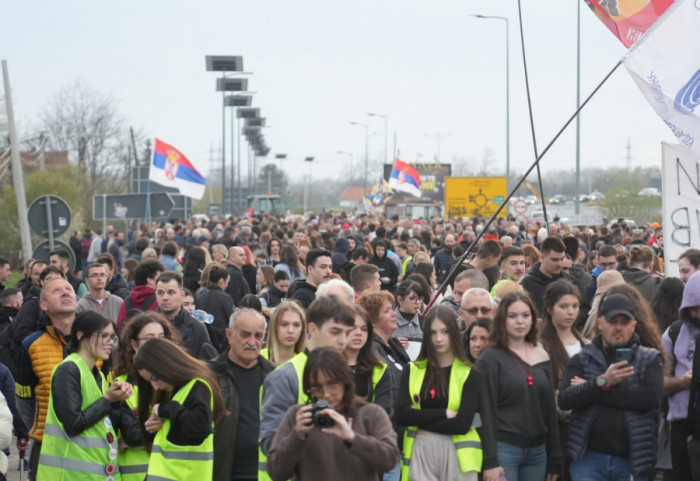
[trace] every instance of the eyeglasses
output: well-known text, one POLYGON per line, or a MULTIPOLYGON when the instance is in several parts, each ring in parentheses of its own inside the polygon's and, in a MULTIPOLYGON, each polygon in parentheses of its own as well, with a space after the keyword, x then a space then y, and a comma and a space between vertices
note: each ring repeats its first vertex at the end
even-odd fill
POLYGON ((169 336, 168 336, 164 334, 160 334, 156 336, 155 335, 151 335, 142 337, 135 339, 138 341, 146 341, 152 339, 158 338, 159 339, 169 339, 169 336))
POLYGON ((481 314, 487 315, 491 313, 493 309, 494 308, 488 307, 471 307, 473 308, 466 309, 462 308, 462 310, 470 314, 471 315, 475 315, 481 312, 481 314))
POLYGON ((103 273, 101 274, 93 274, 88 276, 88 278, 106 278, 107 276, 107 275, 103 273))
POLYGON ((330 393, 333 392, 337 392, 343 385, 343 383, 336 381, 332 381, 324 385, 314 385, 310 387, 309 392, 310 395, 315 398, 318 398, 326 392, 330 393))
POLYGON ((410 296, 406 298, 408 301, 413 303, 417 303, 422 301, 422 298, 418 296, 410 296))
POLYGON ((607 263, 601 263, 599 264, 601 268, 602 269, 613 268, 617 267, 618 263, 616 262, 609 262, 607 263))
POLYGON ((119 339, 118 335, 114 334, 102 333, 99 334, 99 339, 105 344, 114 343, 114 344, 118 343, 119 339))

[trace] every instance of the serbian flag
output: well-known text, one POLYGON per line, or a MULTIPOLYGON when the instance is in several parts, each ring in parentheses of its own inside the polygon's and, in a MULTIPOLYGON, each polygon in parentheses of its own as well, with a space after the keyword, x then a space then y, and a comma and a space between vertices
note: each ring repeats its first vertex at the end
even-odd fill
POLYGON ((647 100, 681 143, 700 155, 700 48, 700 0, 677 0, 636 44, 629 51, 623 61, 624 65, 647 100))
POLYGON ((149 180, 153 181, 164 186, 177 188, 181 194, 191 198, 200 199, 203 197, 206 184, 205 178, 200 174, 186 157, 177 149, 157 139, 156 138, 153 159, 149 173, 149 180))
POLYGON ((421 190, 420 192, 421 181, 420 176, 414 167, 397 159, 395 162, 388 184, 392 189, 405 192, 417 197, 421 197, 421 190))
POLYGON ((633 45, 665 11, 673 2, 673 0, 585 0, 594 13, 627 48, 633 45))

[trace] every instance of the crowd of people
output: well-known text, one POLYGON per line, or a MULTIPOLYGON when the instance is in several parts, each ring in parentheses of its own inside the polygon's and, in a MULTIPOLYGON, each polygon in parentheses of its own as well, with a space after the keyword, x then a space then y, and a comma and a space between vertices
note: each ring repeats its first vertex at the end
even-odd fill
POLYGON ((0 257, 0 434, 14 431, 32 480, 116 479, 209 480, 496 480, 522 481, 655 479, 700 481, 700 367, 694 369, 694 351, 700 328, 700 250, 688 249, 678 260, 680 276, 664 278, 663 231, 657 223, 631 227, 621 219, 607 226, 524 225, 506 217, 486 226, 484 219, 423 219, 325 213, 311 216, 270 216, 132 225, 123 233, 113 228, 74 234, 70 243, 77 266, 70 270, 70 253, 57 249, 48 260, 29 260, 18 286, 6 286, 10 263, 0 257))

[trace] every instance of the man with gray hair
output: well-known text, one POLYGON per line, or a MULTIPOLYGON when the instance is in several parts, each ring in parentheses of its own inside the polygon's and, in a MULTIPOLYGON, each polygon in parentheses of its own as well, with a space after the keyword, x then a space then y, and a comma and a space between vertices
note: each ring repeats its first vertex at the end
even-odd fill
POLYGON ((442 303, 453 309, 456 315, 459 316, 459 311, 461 304, 463 295, 471 288, 479 287, 484 289, 488 289, 489 283, 488 278, 479 269, 467 269, 458 274, 455 278, 452 286, 452 292, 450 296, 445 296, 442 303))
POLYGON ((492 319, 494 312, 494 305, 489 291, 483 288, 475 287, 466 291, 463 295, 461 301, 461 306, 459 310, 459 314, 462 328, 466 329, 478 318, 484 317, 492 319))
POLYGON ((339 299, 350 304, 354 303, 355 292, 351 286, 342 280, 334 278, 329 281, 319 285, 315 294, 315 298, 317 299, 322 296, 334 295, 339 299))
POLYGON ((265 319, 260 313, 252 309, 247 308, 236 311, 231 315, 226 334, 230 348, 211 361, 211 366, 218 379, 227 409, 229 413, 216 423, 214 431, 214 479, 257 481, 258 456, 258 436, 260 420, 259 392, 265 378, 274 368, 273 364, 260 355, 266 328, 265 319))

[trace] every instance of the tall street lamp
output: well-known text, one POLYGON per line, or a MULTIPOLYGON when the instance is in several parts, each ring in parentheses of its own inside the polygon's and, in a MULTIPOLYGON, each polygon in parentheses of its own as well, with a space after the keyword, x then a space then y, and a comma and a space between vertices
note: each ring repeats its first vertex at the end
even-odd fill
MULTIPOLYGON (((226 91, 242 91, 247 90, 247 79, 226 79, 226 72, 241 72, 243 69, 243 63, 242 56, 226 56, 208 55, 205 58, 206 71, 211 71, 222 72, 222 78, 217 80, 217 91, 222 91, 222 98, 225 98, 226 91), (226 83, 225 80, 234 80, 239 82, 226 83)), ((222 103, 222 170, 221 174, 222 200, 222 210, 224 209, 225 187, 225 162, 226 164, 225 149, 226 122, 225 115, 225 103, 222 103)))
POLYGON ((363 127, 365 131, 365 158, 364 181, 364 187, 365 195, 368 191, 368 147, 369 137, 368 124, 359 123, 359 122, 350 121, 350 124, 356 126, 363 127))
POLYGON ((509 21, 507 17, 482 15, 477 14, 471 16, 482 19, 491 19, 504 20, 506 29, 506 145, 507 149, 506 158, 506 180, 508 185, 510 174, 510 142, 509 127, 510 123, 509 118, 510 105, 509 98, 509 21))
POLYGON ((441 160, 440 159, 440 154, 441 140, 448 137, 452 136, 452 133, 442 134, 438 133, 434 134, 426 134, 428 133, 424 134, 424 135, 431 138, 435 138, 436 142, 436 149, 437 147, 435 159, 437 161, 441 160))
POLYGON ((308 156, 303 160, 308 163, 309 170, 308 171, 308 180, 306 184, 304 195, 304 206, 303 210, 305 214, 307 211, 310 198, 310 188, 312 172, 311 166, 314 159, 314 156, 308 156))
MULTIPOLYGON (((230 164, 231 172, 229 188, 230 192, 229 196, 230 204, 230 213, 234 213, 236 212, 234 196, 235 189, 234 182, 236 176, 234 175, 235 169, 235 152, 234 148, 235 128, 235 112, 237 107, 250 107, 252 104, 252 95, 229 95, 224 98, 224 105, 231 108, 230 114, 231 120, 231 166, 230 164)), ((240 145, 238 145, 238 160, 239 164, 238 175, 240 175, 240 145)), ((242 205, 238 205, 238 209, 241 209, 242 205)))
POLYGON ((384 164, 388 163, 388 158, 387 129, 388 115, 384 114, 372 113, 368 113, 367 116, 378 117, 383 118, 384 122, 384 164))

